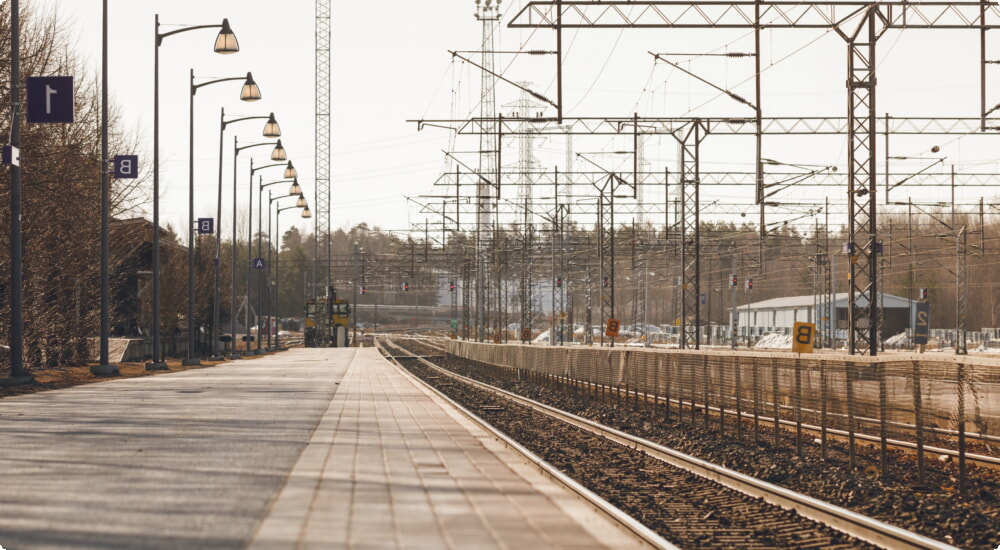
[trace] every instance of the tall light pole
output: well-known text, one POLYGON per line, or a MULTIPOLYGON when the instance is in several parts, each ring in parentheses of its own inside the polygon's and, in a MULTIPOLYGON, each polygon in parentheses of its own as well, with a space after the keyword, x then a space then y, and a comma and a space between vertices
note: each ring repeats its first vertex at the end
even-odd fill
MULTIPOLYGON (((281 162, 255 167, 251 158, 248 191, 248 250, 247 283, 245 299, 246 307, 246 316, 247 346, 245 350, 245 355, 257 354, 257 352, 251 353, 249 347, 250 291, 252 275, 254 268, 252 259, 253 253, 253 218, 252 214, 253 192, 253 176, 257 171, 268 168, 282 166, 286 167, 283 174, 286 179, 292 179, 297 177, 297 173, 290 160, 286 163, 281 162)), ((279 139, 271 155, 271 160, 280 161, 287 161, 287 154, 279 139)), ((259 340, 259 328, 258 330, 258 342, 259 340)))
MULTIPOLYGON (((223 173, 223 153, 224 135, 227 125, 242 121, 260 119, 267 119, 263 131, 263 137, 268 138, 280 137, 281 131, 273 112, 266 116, 254 116, 242 117, 227 121, 225 117, 225 112, 223 107, 220 112, 218 182, 216 244, 213 310, 212 357, 214 361, 223 359, 218 353, 221 282, 220 284, 221 258, 221 232, 223 173)), ((231 248, 234 257, 236 242, 236 220, 235 215, 236 203, 235 180, 235 167, 234 169, 234 187, 233 206, 234 210, 233 223, 233 238, 231 248)), ((234 288, 235 286, 235 274, 232 281, 234 288)), ((234 314, 230 321, 235 323, 234 314)), ((232 295, 235 300, 235 287, 232 295)), ((235 329, 232 334, 235 338, 235 329)))
MULTIPOLYGON (((294 208, 303 208, 302 218, 311 218, 311 213, 308 209, 308 204, 297 181, 293 185, 288 195, 281 195, 271 198, 269 194, 268 215, 268 235, 274 235, 277 242, 275 249, 274 291, 273 296, 269 296, 268 305, 268 318, 272 319, 272 301, 274 305, 273 316, 280 320, 280 301, 278 297, 279 286, 278 281, 279 274, 278 270, 280 255, 280 244, 281 240, 279 218, 280 212, 286 210, 294 208), (290 207, 276 209, 274 229, 271 233, 271 204, 279 200, 293 197, 297 198, 295 205, 290 207)), ((280 339, 278 335, 280 331, 280 322, 276 324, 277 330, 274 341, 274 348, 271 347, 270 333, 269 332, 268 350, 280 350, 280 339)), ((270 290, 270 262, 268 266, 269 274, 268 278, 270 290)), ((273 240, 269 236, 269 241, 273 240)))
POLYGON ((261 99, 260 90, 249 71, 245 77, 233 77, 216 79, 196 84, 193 69, 190 69, 189 118, 189 226, 188 249, 188 345, 187 356, 181 363, 186 366, 199 365, 201 360, 196 356, 195 343, 195 328, 196 324, 194 313, 195 289, 195 229, 194 206, 194 98, 199 88, 213 84, 230 81, 245 80, 239 97, 243 101, 252 102, 261 99))
POLYGON ((201 25, 185 27, 164 33, 159 32, 159 15, 155 14, 154 41, 154 137, 153 170, 153 281, 152 327, 153 338, 152 361, 145 366, 146 370, 166 370, 166 364, 162 360, 160 326, 160 286, 159 207, 159 48, 165 38, 184 32, 209 28, 220 28, 214 47, 214 52, 222 54, 231 54, 239 51, 238 43, 227 19, 223 19, 221 25, 201 25))
MULTIPOLYGON (((263 235, 261 227, 263 220, 262 210, 263 204, 263 190, 266 187, 283 183, 293 183, 288 194, 272 198, 269 190, 267 233, 269 241, 268 248, 268 259, 266 263, 267 277, 264 278, 270 289, 270 270, 271 242, 270 208, 271 202, 279 198, 293 195, 293 190, 297 189, 301 194, 301 188, 297 182, 297 178, 293 179, 280 180, 266 183, 262 182, 262 176, 258 176, 259 180, 258 187, 258 236, 263 235)), ((263 297, 264 293, 262 289, 261 274, 262 270, 258 270, 258 285, 257 308, 259 314, 264 312, 263 297)), ((262 247, 262 239, 258 238, 258 257, 263 258, 262 247)), ((258 348, 262 339, 260 336, 260 324, 258 321, 258 348)), ((270 348, 270 326, 268 326, 268 348, 270 348)), ((270 322, 270 311, 268 311, 268 324, 270 322)), ((268 310, 270 309, 270 300, 268 300, 268 310)))
POLYGON ((19 26, 19 0, 11 0, 11 63, 10 78, 11 114, 12 118, 10 140, 12 151, 12 161, 10 167, 11 192, 10 197, 10 215, 11 233, 10 252, 11 256, 10 275, 10 303, 11 318, 10 341, 11 379, 20 379, 26 377, 23 362, 23 303, 22 252, 21 203, 22 182, 19 164, 13 162, 14 151, 20 148, 20 113, 22 105, 20 101, 19 26))
POLYGON ((102 62, 101 85, 101 248, 100 284, 101 288, 100 305, 100 339, 99 362, 90 369, 92 374, 108 376, 120 374, 118 367, 110 364, 109 353, 110 324, 109 317, 110 298, 109 281, 109 258, 110 188, 108 172, 108 1, 102 0, 102 62))
MULTIPOLYGON (((231 256, 231 327, 232 347, 229 359, 241 359, 242 355, 236 353, 235 341, 236 335, 236 320, 237 316, 236 305, 236 253, 237 231, 236 219, 237 215, 237 193, 238 189, 237 178, 239 153, 244 150, 257 147, 270 146, 274 147, 271 154, 272 159, 285 154, 283 150, 279 152, 278 148, 281 144, 274 142, 255 143, 242 146, 238 145, 238 138, 234 135, 233 176, 233 219, 232 238, 233 248, 231 256)), ((287 166, 286 173, 295 173, 290 160, 287 166)), ((252 236, 248 234, 248 241, 252 240, 252 236)), ((248 210, 252 215, 252 210, 248 205, 248 210)), ((249 255, 247 259, 248 265, 250 260, 249 255)), ((246 318, 249 319, 249 311, 246 318)), ((247 336, 249 331, 247 326, 247 336)))

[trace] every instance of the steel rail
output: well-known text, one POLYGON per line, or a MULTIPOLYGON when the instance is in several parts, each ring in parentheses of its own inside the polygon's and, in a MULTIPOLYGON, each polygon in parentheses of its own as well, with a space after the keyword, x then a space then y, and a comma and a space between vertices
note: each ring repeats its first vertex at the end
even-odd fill
POLYGON ((423 359, 417 359, 422 363, 440 373, 503 397, 514 402, 620 444, 642 451, 655 458, 753 497, 795 512, 804 517, 818 522, 848 535, 887 549, 926 550, 958 550, 955 547, 854 512, 717 465, 655 443, 560 410, 541 403, 454 373, 423 359))
MULTIPOLYGON (((526 448, 438 390, 408 372, 397 360, 395 354, 383 347, 382 342, 376 338, 375 346, 385 354, 387 359, 394 364, 405 374, 443 400, 456 410, 489 433, 495 438, 520 455, 543 474, 564 487, 591 506, 598 512, 623 529, 631 536, 640 542, 655 548, 666 550, 682 550, 643 524, 625 513, 562 472, 546 462, 526 448)), ((435 369, 441 368, 394 344, 388 344, 435 369)))

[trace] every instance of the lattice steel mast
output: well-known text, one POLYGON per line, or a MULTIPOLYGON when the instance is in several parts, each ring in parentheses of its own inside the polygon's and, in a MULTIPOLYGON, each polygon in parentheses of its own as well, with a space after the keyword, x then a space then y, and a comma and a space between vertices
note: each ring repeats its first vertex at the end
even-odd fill
MULTIPOLYGON (((849 349, 851 353, 876 355, 878 332, 877 302, 878 286, 877 268, 880 251, 878 247, 875 167, 876 42, 887 29, 975 29, 981 32, 981 62, 985 65, 986 18, 998 16, 998 6, 984 2, 913 3, 904 1, 866 3, 842 1, 792 3, 764 1, 750 2, 707 2, 621 1, 595 2, 575 0, 530 1, 511 21, 511 28, 551 28, 559 33, 566 28, 700 28, 761 29, 798 28, 831 29, 843 39, 848 48, 847 73, 848 98, 849 244, 851 278, 849 298, 849 349)), ((693 199, 697 209, 696 178, 682 174, 683 223, 689 219, 695 223, 694 273, 690 275, 687 258, 682 258, 683 295, 682 324, 690 313, 694 315, 696 326, 693 333, 682 325, 682 345, 698 344, 697 327, 698 319, 697 218, 687 210, 689 200, 693 199), (687 193, 689 184, 696 193, 687 193)), ((985 110, 979 124, 981 130, 991 129, 985 110)), ((985 78, 983 74, 981 88, 981 108, 985 108, 985 78)), ((759 109, 756 128, 758 138, 763 131, 759 109)), ((761 46, 757 40, 754 53, 759 60, 761 46)), ((763 178, 758 177, 758 203, 763 178)), ((561 67, 558 67, 560 94, 562 85, 561 67)), ((760 147, 758 142, 758 174, 760 170, 760 147)), ((563 124, 561 108, 558 123, 563 124)))
MULTIPOLYGON (((315 200, 313 204, 315 215, 315 238, 314 261, 318 263, 321 258, 320 240, 324 242, 326 263, 318 277, 324 281, 324 288, 328 288, 332 283, 331 277, 330 206, 330 132, 331 128, 330 101, 331 60, 330 55, 330 30, 331 0, 316 0, 316 32, 315 41, 316 49, 315 88, 316 114, 315 137, 315 200)), ((313 287, 315 292, 318 273, 314 270, 313 275, 313 287)))
POLYGON ((494 28, 499 20, 499 0, 476 0, 476 17, 482 24, 482 41, 481 48, 482 56, 480 116, 483 125, 480 140, 477 195, 476 199, 477 209, 476 242, 478 268, 476 278, 476 332, 478 341, 484 341, 483 329, 489 317, 486 311, 487 298, 486 277, 490 248, 493 218, 499 183, 497 175, 499 170, 496 114, 495 109, 495 95, 496 77, 494 71, 494 28), (498 180, 491 183, 494 178, 498 180))

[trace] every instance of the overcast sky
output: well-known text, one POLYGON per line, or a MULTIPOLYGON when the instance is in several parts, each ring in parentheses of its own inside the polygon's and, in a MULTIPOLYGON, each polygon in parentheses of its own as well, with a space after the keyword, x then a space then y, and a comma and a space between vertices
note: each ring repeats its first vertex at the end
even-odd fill
MULTIPOLYGON (((450 147, 448 131, 418 128, 406 120, 477 117, 480 72, 447 52, 478 50, 483 26, 474 18, 475 0, 350 2, 332 1, 332 65, 331 216, 334 229, 361 223, 398 231, 423 222, 425 215, 402 197, 442 192, 431 187, 442 170, 450 170, 441 151, 450 147)), ((110 0, 110 84, 112 99, 124 108, 125 124, 136 128, 145 139, 142 162, 151 163, 154 14, 159 13, 162 32, 188 25, 215 24, 228 17, 241 45, 240 53, 226 57, 211 52, 216 30, 200 30, 168 37, 161 48, 161 148, 164 221, 183 228, 187 218, 188 70, 193 68, 197 81, 242 75, 251 70, 265 98, 256 104, 240 104, 238 82, 215 84, 198 90, 195 117, 196 217, 214 217, 217 179, 219 109, 224 106, 229 117, 276 114, 283 132, 282 139, 311 202, 314 195, 315 3, 311 0, 278 3, 259 0, 110 0)), ((656 63, 648 52, 692 53, 753 51, 752 35, 745 30, 715 32, 586 30, 566 32, 564 107, 568 116, 750 116, 753 112, 665 63, 656 63)), ((878 115, 978 117, 979 44, 977 31, 892 31, 879 40, 878 115)), ((846 45, 835 34, 818 30, 769 31, 762 36, 765 116, 846 116, 846 45)), ((994 136, 910 137, 893 138, 892 155, 947 159, 961 170, 996 171, 994 136), (928 153, 935 144, 942 148, 938 155, 928 153)), ((846 167, 846 141, 843 137, 787 138, 768 137, 763 156, 789 163, 846 167)), ((670 58, 718 86, 753 99, 752 59, 683 55, 670 58)), ((101 2, 97 0, 20 0, 55 7, 70 23, 79 48, 99 71, 101 2)), ((553 57, 499 54, 496 67, 508 78, 555 98, 553 57)), ((752 171, 753 143, 745 138, 717 138, 705 140, 702 169, 752 171)), ((505 1, 496 50, 555 49, 552 31, 510 30, 504 26, 525 1, 505 1)), ((630 148, 630 140, 576 138, 574 150, 613 170, 631 163, 630 157, 600 153, 630 148)), ((257 121, 230 125, 225 144, 224 213, 231 210, 232 135, 244 143, 262 142, 257 121)), ((676 169, 677 147, 670 137, 650 138, 645 155, 652 170, 676 169)), ((566 165, 564 141, 552 138, 535 141, 535 159, 546 168, 566 165)), ((258 164, 268 162, 266 147, 247 150, 240 155, 239 203, 245 207, 249 153, 258 164)), ((501 83, 496 104, 509 113, 521 92, 501 83)), ((991 65, 990 105, 1000 102, 1000 84, 991 65)), ((919 171, 931 160, 896 162, 898 169, 919 171)), ((990 198, 994 189, 975 188, 959 199, 990 198)), ((475 151, 479 143, 462 137, 454 146, 459 151, 475 151)), ((519 143, 504 141, 505 159, 516 159, 519 143)), ((752 189, 744 190, 739 198, 721 196, 720 201, 752 202, 752 189)), ((265 182, 280 179, 281 171, 261 170, 265 182)), ((294 222, 291 211, 282 216, 283 228, 294 222)), ((463 161, 475 165, 475 155, 459 153, 463 161)), ((228 235, 229 214, 223 214, 223 231, 228 235)), ((842 203, 843 189, 829 194, 842 203)), ((505 189, 504 197, 513 199, 517 192, 505 189)), ((812 189, 804 197, 821 201, 812 189)), ((789 189, 789 200, 802 200, 789 189)))

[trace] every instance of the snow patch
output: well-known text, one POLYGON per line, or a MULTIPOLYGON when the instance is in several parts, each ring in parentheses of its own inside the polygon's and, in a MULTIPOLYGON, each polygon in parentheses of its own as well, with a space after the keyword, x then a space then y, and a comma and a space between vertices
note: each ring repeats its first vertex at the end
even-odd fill
POLYGON ((791 349, 792 343, 792 339, 791 335, 785 335, 772 333, 763 335, 757 342, 754 347, 756 349, 791 349))

